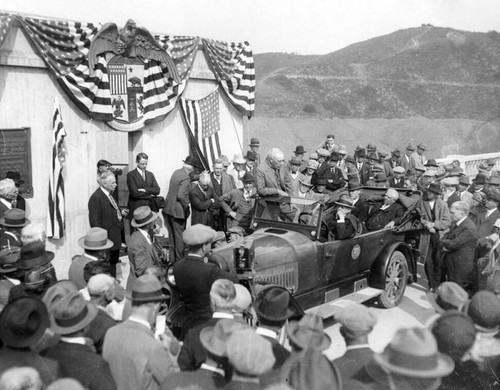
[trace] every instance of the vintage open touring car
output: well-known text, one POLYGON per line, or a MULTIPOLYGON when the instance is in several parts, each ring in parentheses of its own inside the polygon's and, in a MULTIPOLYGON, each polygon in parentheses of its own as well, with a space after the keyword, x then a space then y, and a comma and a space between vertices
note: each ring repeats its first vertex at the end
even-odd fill
MULTIPOLYGON (((261 198, 256 201, 252 222, 253 233, 214 250, 219 264, 223 269, 237 273, 240 281, 254 293, 259 287, 272 284, 287 288, 304 311, 313 310, 324 317, 329 317, 349 301, 363 302, 378 295, 380 304, 387 308, 393 307, 401 301, 407 284, 416 281, 421 227, 418 206, 422 194, 417 191, 398 190, 399 196, 398 202, 404 207, 405 213, 399 224, 394 227, 363 233, 349 239, 337 240, 330 236, 326 241, 319 239, 320 233, 324 234, 325 225, 322 217, 328 210, 328 206, 312 199, 296 198, 261 198)), ((362 187, 360 199, 373 205, 382 202, 386 189, 380 188, 362 187)))

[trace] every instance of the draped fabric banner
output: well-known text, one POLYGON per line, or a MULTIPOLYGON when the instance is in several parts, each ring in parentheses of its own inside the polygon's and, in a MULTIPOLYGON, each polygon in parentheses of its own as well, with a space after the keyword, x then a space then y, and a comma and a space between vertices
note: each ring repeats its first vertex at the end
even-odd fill
POLYGON ((228 43, 194 37, 159 35, 154 37, 173 59, 181 81, 177 84, 169 75, 166 69, 162 69, 159 63, 153 60, 144 59, 142 72, 143 78, 139 82, 143 90, 135 101, 139 119, 135 127, 130 128, 117 126, 116 108, 112 108, 115 97, 111 92, 110 81, 111 74, 108 62, 113 60, 110 56, 100 55, 94 70, 89 69, 88 57, 90 44, 102 26, 98 24, 44 19, 4 13, 0 13, 0 46, 16 18, 34 48, 66 93, 79 109, 92 118, 108 122, 111 126, 120 130, 136 130, 142 126, 162 120, 171 112, 186 86, 199 45, 204 45, 207 62, 232 105, 249 118, 254 114, 255 77, 252 51, 248 43, 228 43))
POLYGON ((65 194, 63 172, 65 161, 65 142, 66 132, 63 124, 58 101, 56 100, 54 104, 52 126, 53 142, 51 160, 51 168, 49 174, 48 216, 47 221, 47 237, 52 238, 59 239, 64 236, 65 226, 65 194))

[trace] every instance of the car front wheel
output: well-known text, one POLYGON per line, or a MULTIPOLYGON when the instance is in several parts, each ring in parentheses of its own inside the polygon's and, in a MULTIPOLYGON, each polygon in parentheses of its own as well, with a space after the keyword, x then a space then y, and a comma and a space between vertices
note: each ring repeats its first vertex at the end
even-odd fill
POLYGON ((408 267, 406 258, 402 252, 398 251, 394 251, 392 254, 386 269, 385 276, 385 288, 380 297, 380 301, 383 307, 390 308, 397 306, 399 304, 403 297, 407 282, 407 277, 408 267))

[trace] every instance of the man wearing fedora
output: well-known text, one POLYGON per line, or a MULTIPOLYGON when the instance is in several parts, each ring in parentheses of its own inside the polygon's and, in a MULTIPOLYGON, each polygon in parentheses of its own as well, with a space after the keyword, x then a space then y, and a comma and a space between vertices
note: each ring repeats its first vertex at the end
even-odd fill
POLYGON ((99 227, 105 229, 108 233, 108 238, 113 242, 113 246, 109 250, 110 255, 109 259, 111 275, 116 277, 116 265, 119 261, 119 254, 122 242, 122 236, 121 234, 123 222, 123 218, 126 214, 125 210, 121 211, 112 195, 116 187, 116 179, 112 171, 106 171, 101 173, 98 179, 99 187, 91 196, 88 203, 89 217, 90 227, 99 227))
POLYGON ((294 156, 290 160, 286 167, 288 169, 291 179, 291 194, 295 197, 299 187, 299 177, 302 175, 299 171, 302 162, 299 158, 294 156))
POLYGON ((305 148, 301 145, 298 145, 293 152, 294 156, 302 162, 304 159, 305 154, 306 152, 305 148))
POLYGON ((441 198, 441 186, 437 183, 431 183, 425 191, 423 200, 420 211, 421 218, 421 222, 424 228, 421 239, 421 253, 425 271, 428 282, 428 287, 431 292, 435 292, 441 281, 441 254, 439 250, 439 240, 449 228, 451 225, 451 216, 447 204, 441 198))
POLYGON ((257 167, 259 166, 261 161, 259 151, 260 146, 260 142, 259 139, 255 138, 251 138, 249 146, 250 147, 250 151, 254 152, 256 155, 255 163, 255 167, 257 167))
POLYGON ((236 188, 241 188, 243 187, 243 183, 241 181, 242 176, 244 175, 245 171, 246 160, 239 154, 235 154, 232 162, 233 166, 228 170, 228 174, 233 178, 236 188))
POLYGON ((452 359, 438 350, 436 339, 428 329, 414 327, 416 328, 404 328, 397 330, 392 340, 382 353, 374 354, 372 362, 368 363, 365 368, 352 377, 368 386, 378 387, 393 390, 401 389, 410 390, 434 390, 438 388, 442 378, 451 374, 454 369, 454 363, 452 359))
POLYGON ((350 213, 354 208, 352 200, 348 195, 343 195, 341 199, 335 202, 336 208, 336 212, 325 213, 323 219, 328 230, 327 232, 321 234, 325 241, 338 240, 342 240, 354 237, 357 234, 361 234, 363 231, 363 226, 361 221, 355 216, 350 213))
POLYGON ((470 206, 472 203, 472 199, 473 197, 472 193, 468 191, 469 185, 470 185, 468 176, 463 175, 459 177, 459 182, 455 192, 452 193, 448 198, 447 202, 449 207, 455 202, 461 200, 467 202, 470 206))
POLYGON ((17 208, 11 208, 13 209, 6 210, 4 214, 0 219, 0 224, 2 227, 0 234, 0 249, 13 246, 22 246, 21 237, 21 231, 23 227, 27 226, 30 222, 25 216, 25 211, 17 208))
POLYGON ((127 290, 131 289, 137 278, 144 274, 145 270, 149 267, 159 267, 161 263, 157 250, 153 243, 150 233, 153 229, 156 221, 158 218, 158 214, 154 212, 147 206, 141 206, 134 211, 131 226, 136 228, 130 237, 128 248, 128 253, 130 268, 129 275, 127 281, 127 290))
POLYGON ((84 249, 84 254, 74 256, 68 271, 68 277, 77 287, 80 290, 86 287, 86 282, 84 278, 84 268, 89 262, 108 259, 108 249, 113 246, 113 242, 108 239, 108 234, 106 230, 98 227, 95 227, 88 230, 84 237, 81 237, 78 241, 78 245, 84 249))
POLYGON ((400 163, 401 161, 400 165, 407 171, 416 167, 417 163, 414 156, 415 150, 415 145, 411 143, 409 143, 406 148, 405 153, 401 158, 400 163))
POLYGON ((222 195, 219 200, 222 211, 228 216, 229 220, 227 224, 227 228, 239 227, 243 228, 248 233, 251 223, 252 213, 255 203, 256 190, 254 184, 254 177, 251 173, 247 172, 242 179, 244 186, 242 189, 235 189, 226 194, 222 195))
POLYGON ((169 242, 171 250, 170 256, 171 262, 179 261, 184 256, 184 245, 182 239, 182 233, 186 227, 186 221, 190 214, 189 204, 190 174, 196 168, 200 168, 199 160, 192 156, 187 156, 183 163, 183 167, 174 171, 170 179, 168 192, 166 198, 166 205, 162 212, 165 220, 165 224, 168 231, 169 242))
POLYGON ((163 294, 159 280, 154 275, 143 275, 136 280, 129 296, 132 302, 132 312, 126 321, 108 330, 105 336, 103 350, 103 357, 108 363, 118 390, 156 390, 160 388, 160 383, 170 374, 178 370, 173 352, 179 347, 169 331, 160 335, 158 340, 154 338, 154 327, 161 303, 169 298, 163 294))
POLYGON ((68 377, 76 379, 84 386, 90 390, 112 390, 117 389, 108 365, 101 356, 94 352, 90 346, 86 345, 84 337, 85 330, 97 315, 97 308, 92 302, 86 302, 79 292, 73 292, 61 298, 54 306, 53 313, 54 321, 51 327, 53 331, 61 336, 59 343, 41 352, 43 356, 56 360, 59 364, 62 377, 68 377))
POLYGON ((327 162, 319 168, 316 173, 318 177, 325 177, 327 180, 327 190, 334 191, 344 187, 346 183, 344 179, 341 171, 338 167, 338 163, 340 156, 338 152, 332 152, 327 162))
POLYGON ((136 169, 134 169, 127 173, 127 185, 129 192, 128 209, 129 207, 129 218, 137 208, 141 206, 148 206, 158 212, 156 205, 153 201, 153 197, 157 196, 160 192, 160 188, 155 178, 154 174, 150 171, 146 170, 148 164, 149 156, 145 153, 142 152, 137 154, 135 161, 137 165, 136 169))
POLYGON ((367 307, 361 304, 354 303, 345 307, 334 315, 334 320, 341 324, 340 333, 346 344, 346 351, 344 355, 334 360, 334 362, 342 374, 342 378, 347 382, 360 371, 372 360, 374 353, 368 343, 368 337, 377 323, 377 316, 367 307))
POLYGON ((238 281, 236 275, 231 274, 222 270, 219 266, 211 262, 205 260, 211 249, 211 244, 217 235, 216 231, 204 225, 199 224, 188 227, 184 232, 183 237, 184 242, 188 248, 188 254, 182 261, 178 262, 174 265, 173 272, 175 278, 176 286, 182 297, 186 310, 186 314, 183 324, 180 338, 183 340, 188 330, 205 322, 211 318, 213 313, 210 304, 210 292, 212 284, 218 279, 228 279, 234 282, 238 281))
POLYGON ((386 175, 391 176, 393 175, 393 169, 397 166, 401 166, 400 160, 401 154, 400 150, 396 149, 391 152, 391 156, 390 158, 383 161, 383 165, 386 175))
POLYGON ((247 151, 247 152, 244 158, 245 158, 245 162, 244 171, 254 173, 255 167, 256 169, 255 163, 257 155, 257 154, 251 151, 247 151))
POLYGON ((40 356, 31 349, 42 337, 45 331, 50 324, 48 312, 43 302, 38 299, 30 297, 21 297, 11 301, 0 313, 0 338, 3 345, 0 351, 0 372, 4 372, 11 367, 22 366, 27 366, 35 368, 39 374, 45 387, 58 378, 60 374, 58 363, 54 360, 40 356))

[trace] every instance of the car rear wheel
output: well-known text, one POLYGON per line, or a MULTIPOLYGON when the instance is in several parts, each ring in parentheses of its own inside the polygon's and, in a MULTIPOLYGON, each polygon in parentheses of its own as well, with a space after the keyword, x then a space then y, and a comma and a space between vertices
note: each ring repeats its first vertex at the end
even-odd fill
POLYGON ((380 297, 380 301, 383 307, 390 308, 397 306, 400 302, 402 300, 407 283, 407 275, 408 267, 406 258, 402 252, 398 251, 394 251, 392 254, 386 269, 385 276, 385 288, 380 297))

